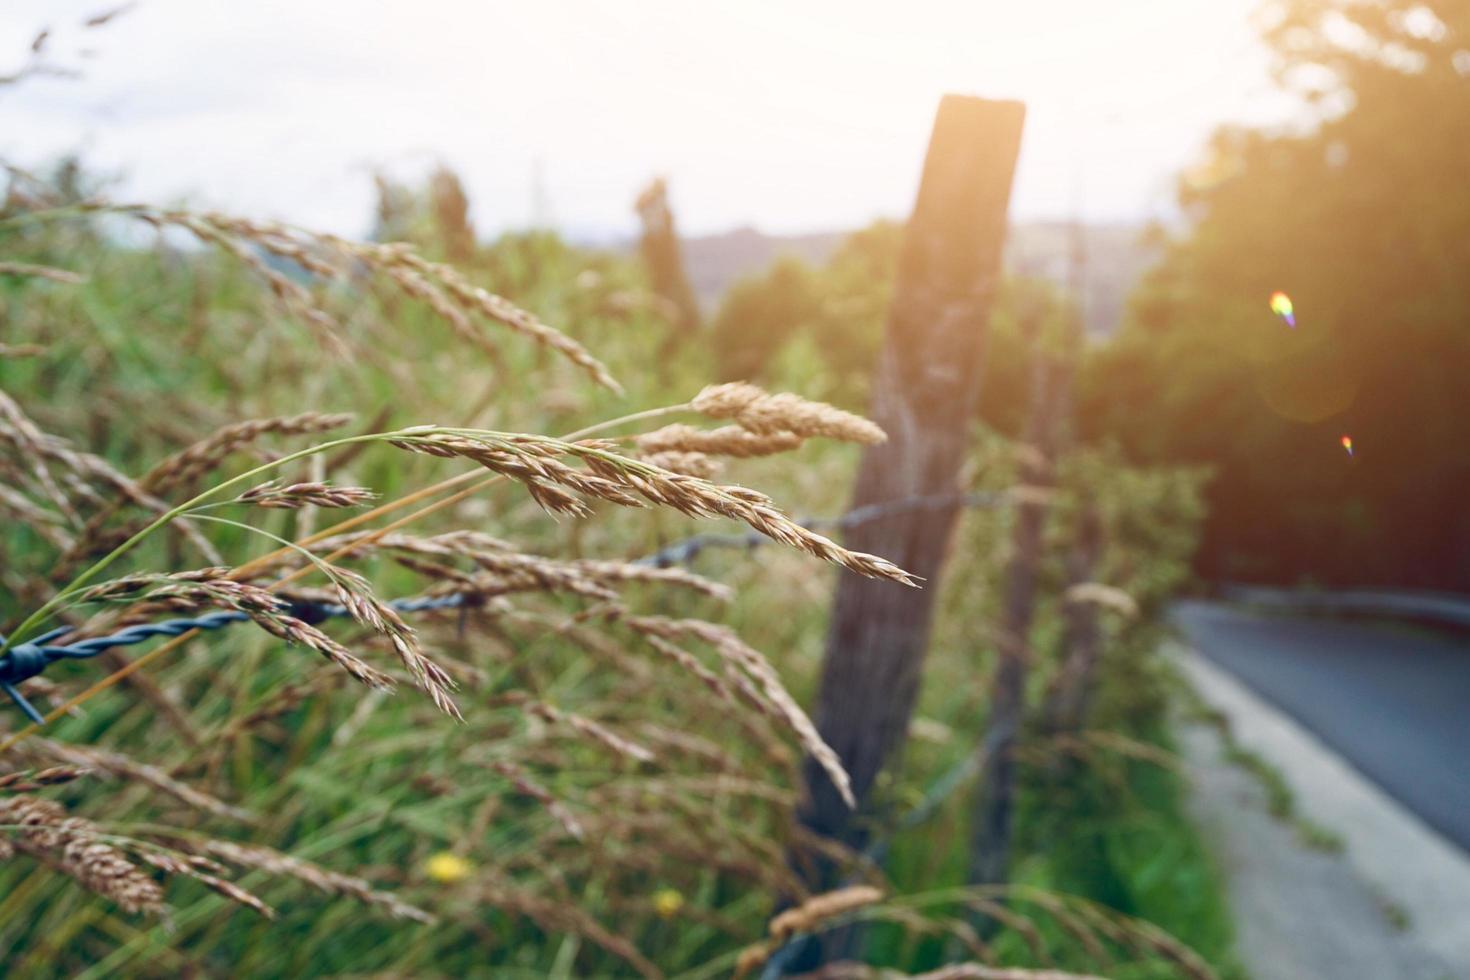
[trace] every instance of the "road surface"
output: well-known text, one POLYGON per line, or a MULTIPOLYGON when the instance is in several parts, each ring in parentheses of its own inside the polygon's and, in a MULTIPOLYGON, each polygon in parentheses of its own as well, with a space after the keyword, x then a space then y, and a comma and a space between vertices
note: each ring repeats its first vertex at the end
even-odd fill
POLYGON ((1470 636, 1395 624, 1257 613, 1219 603, 1187 600, 1176 605, 1172 616, 1194 648, 1297 721, 1439 833, 1470 853, 1470 636))

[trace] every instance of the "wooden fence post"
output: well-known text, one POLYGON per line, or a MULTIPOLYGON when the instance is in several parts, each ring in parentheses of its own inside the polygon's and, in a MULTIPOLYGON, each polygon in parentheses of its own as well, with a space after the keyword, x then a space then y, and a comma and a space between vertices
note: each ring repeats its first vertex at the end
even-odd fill
POLYGON ((685 336, 700 326, 699 308, 687 275, 681 245, 676 229, 666 181, 656 177, 640 194, 634 204, 643 227, 640 243, 640 250, 652 291, 669 304, 673 314, 674 338, 685 336))
MULTIPOLYGON (((889 434, 889 442, 866 451, 851 506, 868 506, 915 496, 954 493, 975 410, 990 303, 999 275, 1009 199, 1024 115, 1023 104, 949 95, 939 105, 915 207, 907 227, 884 344, 874 384, 871 415, 889 434)), ((840 574, 815 712, 817 727, 848 769, 861 808, 879 772, 904 742, 914 704, 945 552, 958 514, 954 507, 894 514, 852 530, 846 546, 885 556, 926 579, 922 591, 840 574)), ((810 796, 801 814, 808 828, 860 847, 863 834, 823 771, 808 758, 804 773, 810 796)))
MULTIPOLYGON (((1044 725, 1049 734, 1076 733, 1084 726, 1094 685, 1094 674, 1102 654, 1103 638, 1098 608, 1095 603, 1067 598, 1063 612, 1063 661, 1046 697, 1044 712, 1044 725)), ((1067 559, 1067 585, 1069 589, 1093 582, 1101 560, 1104 542, 1101 514, 1096 502, 1089 500, 1081 504, 1076 535, 1067 559)))
POLYGON ((1055 463, 1062 432, 1070 414, 1074 351, 1049 356, 1043 343, 1038 343, 1021 469, 1023 491, 1016 506, 1011 549, 1005 576, 1005 595, 997 641, 999 656, 992 682, 987 733, 982 743, 984 752, 972 821, 969 883, 993 884, 1007 881, 1015 797, 1015 748, 1025 708, 1025 685, 1031 657, 1030 638, 1044 544, 1045 523, 1050 502, 1047 495, 1055 489, 1055 463))

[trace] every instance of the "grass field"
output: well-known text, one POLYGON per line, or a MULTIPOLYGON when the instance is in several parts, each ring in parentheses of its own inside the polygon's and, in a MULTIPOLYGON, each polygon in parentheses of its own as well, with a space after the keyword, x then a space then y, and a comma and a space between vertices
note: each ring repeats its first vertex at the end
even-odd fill
MULTIPOLYGON (((685 576, 637 576, 625 562, 708 527, 668 506, 634 509, 594 501, 591 519, 551 515, 530 496, 518 455, 499 482, 402 528, 403 547, 369 545, 340 559, 384 598, 475 581, 473 608, 415 618, 424 653, 457 682, 462 724, 439 711, 395 661, 393 632, 340 623, 323 628, 400 685, 391 697, 249 623, 187 640, 33 737, 6 740, 5 772, 78 764, 93 771, 52 788, 2 797, 18 852, 0 864, 0 947, 13 975, 343 974, 548 976, 723 975, 784 904, 804 896, 788 855, 806 845, 794 821, 801 727, 734 641, 677 622, 725 623, 772 662, 797 703, 810 703, 835 573, 810 554, 781 546, 704 552, 685 576), (88 842, 141 866, 192 855, 151 909, 131 913, 66 847, 88 842), (17 800, 53 800, 91 823, 67 827, 42 808, 50 839, 16 816, 17 800), (192 873, 227 877, 275 910, 266 916, 192 873)), ((463 275, 559 329, 602 361, 625 390, 615 393, 537 334, 479 317, 466 328, 434 293, 395 277, 400 260, 362 252, 321 289, 299 265, 268 253, 271 233, 242 234, 237 252, 200 245, 188 221, 81 212, 73 202, 38 200, 0 215, 0 260, 74 271, 84 283, 31 274, 0 274, 0 387, 39 429, 135 478, 224 425, 309 412, 352 414, 334 433, 250 439, 160 495, 169 503, 322 439, 424 426, 560 435, 687 401, 720 375, 720 355, 697 339, 675 342, 633 261, 569 247, 550 234, 512 235, 476 250, 463 275), (329 312, 341 342, 327 341, 307 310, 329 312)), ((1012 914, 984 946, 964 922, 978 896, 963 890, 968 794, 964 782, 923 823, 895 834, 884 865, 863 872, 889 897, 855 912, 872 920, 867 961, 915 972, 964 954, 1134 978, 1234 972, 1218 880, 1183 814, 1164 721, 1171 681, 1153 655, 1152 612, 1183 584, 1199 508, 1196 475, 1131 469, 1097 447, 1068 460, 1051 530, 1060 555, 1082 496, 1100 500, 1113 530, 1102 576, 1143 605, 1138 621, 1107 617, 1108 656, 1088 737, 1072 744, 1028 739, 1012 914)), ((971 752, 981 729, 1008 510, 972 512, 956 542, 910 750, 882 795, 892 813, 904 813, 971 752)), ((134 529, 150 511, 9 416, 3 461, 16 492, 0 534, 0 613, 10 632, 105 551, 64 558, 93 520, 134 529)), ((831 516, 844 510, 860 446, 813 438, 790 454, 726 461, 716 480, 761 489, 789 514, 831 516)), ((368 440, 288 463, 270 476, 370 488, 386 503, 476 467, 368 440)), ((340 510, 231 507, 195 512, 195 525, 233 569, 335 523, 340 510)), ((762 385, 862 409, 865 389, 804 336, 765 365, 762 385)), ((95 580, 212 566, 190 537, 161 529, 131 548, 95 580)), ((26 689, 45 711, 122 666, 106 658, 57 665, 26 689)), ((1004 491, 1014 481, 1013 445, 993 429, 976 425, 972 487, 1004 491)), ((153 603, 72 605, 51 619, 97 630, 160 607, 178 581, 148 580, 153 603)), ((1060 557, 1050 567, 1036 636, 1038 694, 1059 645, 1060 557)), ((610 452, 636 453, 629 436, 672 422, 709 424, 687 409, 606 429, 610 452)), ((255 583, 301 569, 304 590, 323 588, 322 569, 290 550, 255 583)), ((431 222, 415 234, 431 259, 440 245, 431 222)), ((882 318, 869 302, 861 328, 873 336, 882 318)), ((0 723, 12 737, 24 722, 9 709, 0 723)))

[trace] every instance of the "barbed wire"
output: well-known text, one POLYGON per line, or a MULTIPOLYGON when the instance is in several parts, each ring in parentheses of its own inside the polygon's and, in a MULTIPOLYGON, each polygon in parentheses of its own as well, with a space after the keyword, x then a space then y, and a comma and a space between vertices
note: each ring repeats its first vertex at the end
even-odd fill
MULTIPOLYGON (((956 507, 979 509, 1001 506, 1009 497, 1006 492, 977 492, 912 496, 894 501, 858 507, 837 518, 806 518, 796 521, 804 528, 814 531, 835 531, 846 530, 889 517, 920 510, 935 510, 956 507)), ((771 539, 755 531, 740 534, 699 534, 677 541, 650 555, 635 560, 633 564, 665 567, 689 563, 703 551, 710 548, 725 548, 750 550, 773 543, 771 539)))
MULTIPOLYGON (((160 636, 176 637, 195 630, 213 630, 251 618, 244 612, 225 610, 157 622, 131 625, 110 634, 67 643, 59 642, 75 628, 64 625, 0 653, 0 689, 34 724, 45 725, 45 718, 20 692, 17 685, 44 672, 49 666, 62 660, 91 659, 110 649, 138 644, 160 636)), ((900 514, 953 507, 982 508, 999 506, 1008 496, 1000 491, 957 494, 924 495, 856 508, 837 518, 808 518, 797 522, 810 530, 846 530, 900 514)), ((641 566, 666 567, 689 563, 708 548, 742 548, 751 551, 771 540, 754 532, 737 535, 701 534, 688 537, 632 562, 641 566)), ((472 592, 395 599, 386 604, 401 614, 460 608, 475 600, 472 592)), ((323 602, 294 602, 287 605, 289 614, 310 624, 350 614, 342 604, 323 602)), ((0 647, 7 642, 0 634, 0 647)))
MULTIPOLYGON (((214 630, 238 622, 248 621, 251 617, 243 612, 227 610, 206 613, 196 616, 128 626, 113 633, 65 644, 56 642, 75 629, 69 626, 59 627, 28 642, 14 645, 0 659, 0 688, 33 723, 44 724, 44 718, 16 687, 20 682, 40 674, 52 664, 67 659, 90 659, 112 648, 134 645, 159 636, 176 637, 195 630, 214 630)), ((456 608, 465 605, 467 594, 456 593, 443 596, 406 598, 391 601, 386 604, 400 613, 456 608)), ((282 612, 310 623, 350 615, 345 606, 333 603, 304 602, 288 604, 282 612)))

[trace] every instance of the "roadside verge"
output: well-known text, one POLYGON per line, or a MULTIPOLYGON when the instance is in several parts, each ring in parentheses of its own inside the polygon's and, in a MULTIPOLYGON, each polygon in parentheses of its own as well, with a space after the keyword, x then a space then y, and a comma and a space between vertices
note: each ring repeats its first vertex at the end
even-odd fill
POLYGON ((1184 726, 1179 739, 1194 778, 1194 812, 1230 879, 1240 955, 1258 980, 1306 976, 1438 978, 1470 976, 1470 857, 1366 779, 1307 730, 1254 694, 1235 678, 1184 645, 1171 644, 1170 655, 1208 707, 1227 719, 1236 742, 1277 769, 1295 796, 1302 813, 1339 835, 1346 847, 1333 855, 1305 849, 1291 828, 1269 817, 1261 804, 1262 790, 1250 777, 1223 759, 1218 735, 1203 725, 1184 726))

